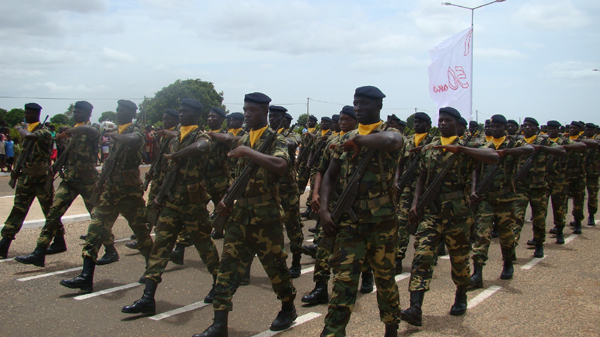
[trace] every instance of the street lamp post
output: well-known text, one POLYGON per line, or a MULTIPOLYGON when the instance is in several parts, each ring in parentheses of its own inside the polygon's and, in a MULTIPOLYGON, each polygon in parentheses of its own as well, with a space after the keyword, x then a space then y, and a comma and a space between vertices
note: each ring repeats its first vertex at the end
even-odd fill
MULTIPOLYGON (((471 114, 473 110, 473 69, 474 69, 473 65, 474 61, 473 57, 474 49, 474 10, 499 2, 503 2, 507 0, 496 0, 479 6, 473 7, 469 7, 455 4, 448 2, 442 2, 442 5, 448 6, 452 6, 470 10, 472 15, 471 16, 471 41, 472 45, 471 56, 471 67, 472 67, 470 76, 471 86, 471 114)), ((478 122, 478 117, 476 117, 476 121, 478 122)))

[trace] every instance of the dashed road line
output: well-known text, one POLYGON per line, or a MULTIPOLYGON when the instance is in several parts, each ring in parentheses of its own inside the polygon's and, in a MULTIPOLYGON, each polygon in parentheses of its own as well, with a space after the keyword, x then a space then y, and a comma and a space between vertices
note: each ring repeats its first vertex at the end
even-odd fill
POLYGON ((188 305, 169 311, 156 315, 149 317, 149 319, 156 321, 158 321, 172 316, 186 312, 188 312, 209 305, 208 303, 204 303, 203 301, 200 301, 195 303, 188 305))
POLYGON ((493 285, 495 286, 491 286, 483 291, 478 295, 474 298, 468 302, 468 307, 466 308, 471 309, 475 307, 491 296, 496 292, 502 288, 502 287, 493 285))
POLYGON ((312 267, 306 268, 301 270, 301 275, 311 272, 313 272, 315 268, 313 265, 312 267))
POLYGON ((0 259, 0 263, 3 262, 13 261, 15 259, 13 258, 7 258, 5 259, 0 259))
POLYGON ((304 240, 307 242, 314 242, 314 238, 309 238, 311 239, 304 240))
POLYGON ((75 271, 79 271, 82 270, 82 266, 74 268, 53 272, 47 273, 46 273, 28 277, 18 279, 16 280, 22 282, 51 276, 56 275, 62 274, 75 271))
POLYGON ((318 317, 322 315, 314 312, 310 312, 297 318, 294 322, 290 327, 290 328, 280 331, 275 331, 267 330, 258 334, 252 336, 255 337, 270 337, 299 325, 300 325, 318 317))
POLYGON ((532 268, 541 261, 547 257, 546 254, 544 257, 540 258, 534 258, 529 262, 521 267, 521 269, 525 270, 529 270, 532 268))
POLYGON ((138 282, 134 282, 134 283, 127 284, 120 286, 103 290, 96 292, 94 292, 87 294, 74 297, 75 300, 83 300, 99 296, 106 294, 135 287, 141 286, 143 285, 138 282))
POLYGON ((567 238, 565 240, 565 245, 569 243, 578 237, 579 237, 579 234, 573 234, 571 235, 567 238))

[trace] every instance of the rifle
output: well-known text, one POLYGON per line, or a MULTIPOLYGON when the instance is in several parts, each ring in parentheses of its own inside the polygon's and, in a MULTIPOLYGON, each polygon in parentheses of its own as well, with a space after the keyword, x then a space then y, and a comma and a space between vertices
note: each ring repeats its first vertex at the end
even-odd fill
MULTIPOLYGON (((172 202, 174 199, 172 192, 173 187, 175 186, 177 174, 180 168, 180 164, 178 162, 173 169, 168 171, 162 184, 155 198, 159 205, 163 205, 166 199, 172 202)), ((159 215, 159 211, 153 208, 148 217, 148 221, 151 226, 156 226, 158 219, 159 215)))
MULTIPOLYGON (((227 190, 222 200, 227 208, 231 208, 235 200, 240 199, 245 191, 250 180, 254 173, 259 167, 255 162, 249 160, 247 164, 241 173, 227 190)), ((265 153, 273 143, 277 137, 277 131, 283 126, 283 119, 279 126, 274 131, 270 131, 269 135, 261 145, 257 152, 265 153)), ((212 225, 215 231, 222 232, 228 216, 220 213, 216 213, 216 216, 213 221, 212 225)), ((218 205, 214 205, 216 211, 218 205)))
MULTIPOLYGON (((11 174, 11 178, 8 184, 13 190, 15 187, 18 179, 22 172, 21 172, 24 167, 26 162, 31 156, 33 152, 33 147, 36 141, 29 140, 25 140, 26 143, 23 151, 19 156, 17 161, 13 168, 11 174)), ((43 123, 38 124, 38 125, 34 131, 44 126, 49 117, 48 114, 43 123)))
POLYGON ((299 164, 305 160, 309 153, 308 146, 309 148, 308 144, 305 144, 307 145, 302 147, 297 159, 297 164, 299 164))
POLYGON ((68 154, 74 145, 76 141, 79 137, 75 135, 70 139, 69 144, 65 150, 61 154, 52 166, 51 169, 51 175, 46 183, 45 190, 49 192, 53 183, 56 178, 56 174, 61 172, 65 165, 67 160, 68 154))
MULTIPOLYGON (((417 212, 419 213, 437 197, 441 188, 442 182, 445 177, 451 169, 458 158, 458 152, 451 155, 446 164, 443 168, 435 177, 432 181, 428 188, 423 194, 418 201, 416 207, 417 212)), ((415 235, 418 225, 419 224, 411 224, 410 222, 406 229, 411 235, 415 235)), ((461 146, 466 146, 470 142, 473 135, 469 135, 463 144, 458 144, 461 146)))
MULTIPOLYGON (((303 172, 303 177, 306 179, 307 183, 310 176, 310 172, 312 171, 312 168, 320 157, 324 149, 327 144, 326 140, 323 140, 320 144, 319 146, 313 154, 309 159, 305 169, 303 172)), ((306 185, 302 186, 299 186, 299 190, 303 192, 306 187, 306 185)))
MULTIPOLYGON (((397 185, 398 191, 402 192, 407 184, 415 180, 415 174, 417 170, 420 159, 421 154, 422 153, 418 152, 413 159, 407 169, 403 174, 397 185)), ((434 138, 428 134, 426 138, 423 140, 422 144, 425 145, 429 143, 434 138)))
MULTIPOLYGON (((516 187, 516 183, 525 177, 531 168, 533 162, 537 157, 542 150, 541 149, 538 151, 536 151, 532 154, 529 157, 523 165, 519 170, 514 176, 512 182, 514 187, 515 185, 516 187)), ((545 137, 540 144, 541 146, 545 146, 548 142, 548 138, 546 137, 545 137)))
POLYGON ((297 125, 297 123, 294 124, 288 129, 284 135, 284 137, 288 137, 289 135, 297 125))
MULTIPOLYGON (((505 156, 500 159, 497 163, 490 166, 486 174, 478 185, 477 185, 475 193, 479 196, 482 196, 483 193, 488 190, 491 186, 495 177, 495 173, 500 165, 501 165, 506 157, 505 156)), ((518 138, 516 135, 509 143, 505 149, 509 149, 513 147, 518 138)))
POLYGON ((150 182, 160 173, 159 171, 161 167, 164 160, 163 155, 167 151, 170 141, 168 138, 160 148, 159 153, 156 159, 152 164, 147 175, 146 174, 143 186, 144 191, 146 191, 150 182))

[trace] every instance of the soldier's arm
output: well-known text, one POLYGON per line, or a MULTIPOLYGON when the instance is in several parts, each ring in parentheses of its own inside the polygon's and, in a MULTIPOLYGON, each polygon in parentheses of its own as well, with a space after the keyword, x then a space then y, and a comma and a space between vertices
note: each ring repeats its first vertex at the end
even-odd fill
POLYGON ((326 235, 329 237, 334 237, 336 233, 336 225, 331 218, 331 214, 329 210, 330 199, 335 188, 335 182, 338 182, 340 171, 340 160, 333 157, 329 164, 329 166, 323 177, 321 184, 319 193, 320 199, 320 204, 324 206, 320 208, 319 213, 322 225, 326 235))
POLYGON ((122 143, 128 146, 134 146, 140 144, 143 140, 143 138, 139 133, 135 132, 134 133, 122 134, 111 133, 110 135, 114 140, 122 143))
POLYGON ((65 130, 64 133, 68 135, 83 135, 87 136, 91 138, 97 137, 99 133, 97 129, 89 125, 84 125, 76 127, 75 127, 65 130))
POLYGON ((560 157, 566 156, 567 152, 566 151, 563 147, 559 146, 554 143, 552 146, 542 146, 540 145, 534 146, 538 151, 538 146, 540 150, 545 152, 551 155, 554 155, 560 157))
POLYGON ((239 146, 234 149, 228 153, 228 157, 246 157, 258 165, 266 169, 271 172, 279 174, 285 173, 287 166, 287 161, 283 158, 277 157, 262 153, 251 148, 246 146, 239 146))
POLYGON ((227 146, 231 146, 236 141, 236 137, 231 134, 227 133, 208 132, 208 134, 211 138, 212 139, 220 142, 227 145, 227 146))
POLYGON ((360 146, 364 146, 377 149, 377 150, 390 151, 396 150, 402 147, 404 143, 404 139, 400 134, 396 132, 385 131, 366 135, 357 135, 344 143, 352 142, 360 147, 360 146))
POLYGON ((590 148, 597 148, 599 144, 596 140, 590 139, 576 139, 575 142, 578 142, 586 144, 587 147, 590 148))
POLYGON ((424 170, 420 170, 419 178, 417 182, 412 203, 411 208, 409 212, 409 221, 413 224, 419 222, 421 218, 417 211, 417 204, 424 190, 424 186, 427 176, 427 172, 424 170))
POLYGON ((196 157, 200 156, 209 150, 209 144, 205 139, 200 139, 181 150, 172 154, 166 154, 165 157, 169 159, 175 160, 180 159, 196 157))
POLYGON ((36 141, 38 137, 37 136, 34 132, 31 132, 26 129, 27 128, 17 127, 17 129, 22 138, 32 141, 36 141))
POLYGON ((499 157, 510 156, 521 156, 530 155, 535 152, 535 151, 534 147, 528 144, 525 144, 525 145, 514 148, 497 150, 495 151, 501 156, 499 157))
POLYGON ((565 145, 562 145, 563 148, 568 151, 582 151, 587 149, 587 145, 584 144, 586 143, 577 142, 577 143, 565 145))
POLYGON ((451 145, 439 145, 434 147, 434 149, 445 149, 453 153, 462 152, 476 160, 488 164, 494 164, 498 162, 500 158, 498 154, 493 149, 489 148, 474 148, 461 146, 451 145))
POLYGON ((319 191, 321 187, 322 179, 322 173, 318 171, 317 171, 315 176, 314 183, 314 187, 313 194, 311 197, 311 204, 313 211, 313 212, 318 213, 320 209, 320 198, 319 191))
POLYGON ((286 138, 286 142, 289 149, 289 150, 294 151, 298 146, 297 142, 293 139, 289 138, 286 138))
POLYGON ((175 137, 179 136, 180 132, 179 131, 171 130, 161 130, 156 134, 159 136, 164 136, 168 138, 169 139, 175 138, 175 137))

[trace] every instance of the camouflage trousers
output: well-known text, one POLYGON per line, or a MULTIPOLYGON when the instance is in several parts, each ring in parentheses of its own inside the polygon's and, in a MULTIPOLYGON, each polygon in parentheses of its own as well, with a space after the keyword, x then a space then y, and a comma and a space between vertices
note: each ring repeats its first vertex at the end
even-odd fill
POLYGON ((525 222, 525 214, 528 205, 531 205, 533 222, 533 226, 534 240, 538 243, 544 243, 546 235, 546 218, 548 207, 548 199, 547 194, 548 188, 544 187, 542 188, 531 188, 528 192, 520 193, 516 202, 517 214, 517 219, 514 231, 515 235, 515 242, 518 244, 521 232, 525 222))
MULTIPOLYGON (((72 181, 66 180, 62 180, 55 193, 52 205, 49 212, 44 226, 36 243, 40 246, 48 247, 62 227, 61 218, 66 212, 73 202, 80 194, 83 199, 86 209, 91 214, 94 206, 89 202, 93 194, 94 180, 78 180, 72 181)), ((104 240, 105 245, 114 243, 114 236, 111 231, 104 240)), ((62 232, 64 235, 64 228, 62 232)))
POLYGON ((488 253, 491 242, 491 231, 494 223, 497 225, 503 260, 516 261, 515 248, 516 245, 514 231, 514 227, 517 220, 516 207, 516 199, 503 200, 491 199, 492 200, 485 199, 479 204, 475 218, 475 242, 473 246, 473 260, 475 264, 484 265, 488 258, 488 253))
POLYGON ((408 213, 412 205, 413 197, 413 193, 411 189, 407 187, 400 196, 397 206, 398 224, 398 259, 405 259, 406 253, 410 239, 409 233, 406 230, 408 223, 408 213))
POLYGON ((281 201, 281 205, 285 213, 283 221, 290 243, 290 250, 292 254, 300 254, 302 250, 301 249, 304 239, 302 228, 302 223, 300 218, 299 201, 298 193, 292 192, 280 196, 281 201))
POLYGON ((399 324, 399 296, 398 289, 395 279, 395 259, 397 252, 397 218, 383 222, 359 224, 343 221, 340 224, 333 251, 329 262, 333 275, 333 291, 325 321, 325 330, 328 336, 338 336, 343 335, 350 318, 356 299, 360 275, 365 263, 369 263, 373 270, 375 283, 377 287, 377 299, 381 321, 385 324, 399 324))
POLYGON ((567 179, 567 188, 571 193, 573 197, 573 206, 572 215, 576 221, 584 221, 584 214, 583 212, 585 197, 586 181, 581 177, 575 177, 567 179))
POLYGON ((317 244, 317 250, 315 260, 315 266, 313 276, 313 280, 316 282, 329 282, 331 272, 330 271, 329 260, 331 255, 331 251, 326 247, 324 245, 320 244, 324 234, 321 229, 315 236, 314 243, 317 244))
POLYGON ((158 283, 162 281, 161 277, 170 259, 172 251, 180 233, 184 231, 189 234, 189 241, 194 245, 207 269, 211 274, 216 276, 219 263, 219 257, 217 249, 210 235, 212 229, 208 220, 209 215, 205 203, 182 206, 177 205, 167 202, 166 206, 161 210, 157 224, 155 240, 150 255, 144 277, 152 280, 158 283))
POLYGON ((93 209, 86 239, 82 254, 83 258, 89 258, 96 262, 99 249, 105 239, 111 232, 115 221, 120 213, 127 220, 130 227, 136 236, 139 250, 146 259, 148 257, 152 248, 152 240, 150 236, 150 232, 146 224, 145 204, 143 197, 143 192, 140 185, 139 191, 131 192, 120 192, 113 190, 105 190, 100 197, 99 203, 93 209))
MULTIPOLYGON (((47 219, 52 202, 54 191, 53 186, 50 192, 45 189, 46 180, 34 181, 31 178, 26 184, 23 177, 17 180, 14 201, 14 205, 9 215, 1 232, 2 236, 8 239, 14 240, 16 235, 20 230, 34 199, 37 198, 45 217, 46 217, 47 219)), ((64 235, 64 228, 60 219, 56 230, 59 235, 64 235)))
MULTIPOLYGON (((298 172, 298 180, 299 194, 302 195, 305 191, 306 186, 309 184, 310 178, 311 175, 305 176, 307 168, 306 167, 306 163, 303 164, 305 165, 300 165, 298 172)), ((307 207, 310 203, 310 201, 312 194, 309 194, 309 197, 307 201, 307 207)))
POLYGON ((586 182, 588 198, 588 213, 592 218, 597 213, 598 207, 598 192, 599 176, 586 175, 586 182))
POLYGON ((283 302, 295 300, 296 294, 286 262, 287 256, 284 246, 283 226, 279 223, 248 225, 243 225, 229 221, 225 236, 222 257, 219 265, 213 306, 214 310, 226 310, 231 311, 233 307, 232 299, 239 285, 241 275, 245 272, 247 266, 252 257, 256 254, 271 282, 272 287, 279 300, 283 302))
POLYGON ((441 242, 444 241, 448 249, 452 268, 451 269, 452 279, 456 286, 469 284, 470 275, 469 254, 471 249, 470 238, 471 227, 474 221, 473 217, 444 219, 430 214, 425 214, 421 222, 415 235, 416 247, 412 265, 411 278, 409 286, 409 291, 429 290, 430 285, 433 274, 433 268, 437 259, 437 252, 441 242))
POLYGON ((548 198, 551 205, 553 213, 554 225, 559 228, 565 228, 566 214, 567 196, 565 192, 565 183, 557 183, 555 184, 549 184, 548 193, 548 198))

